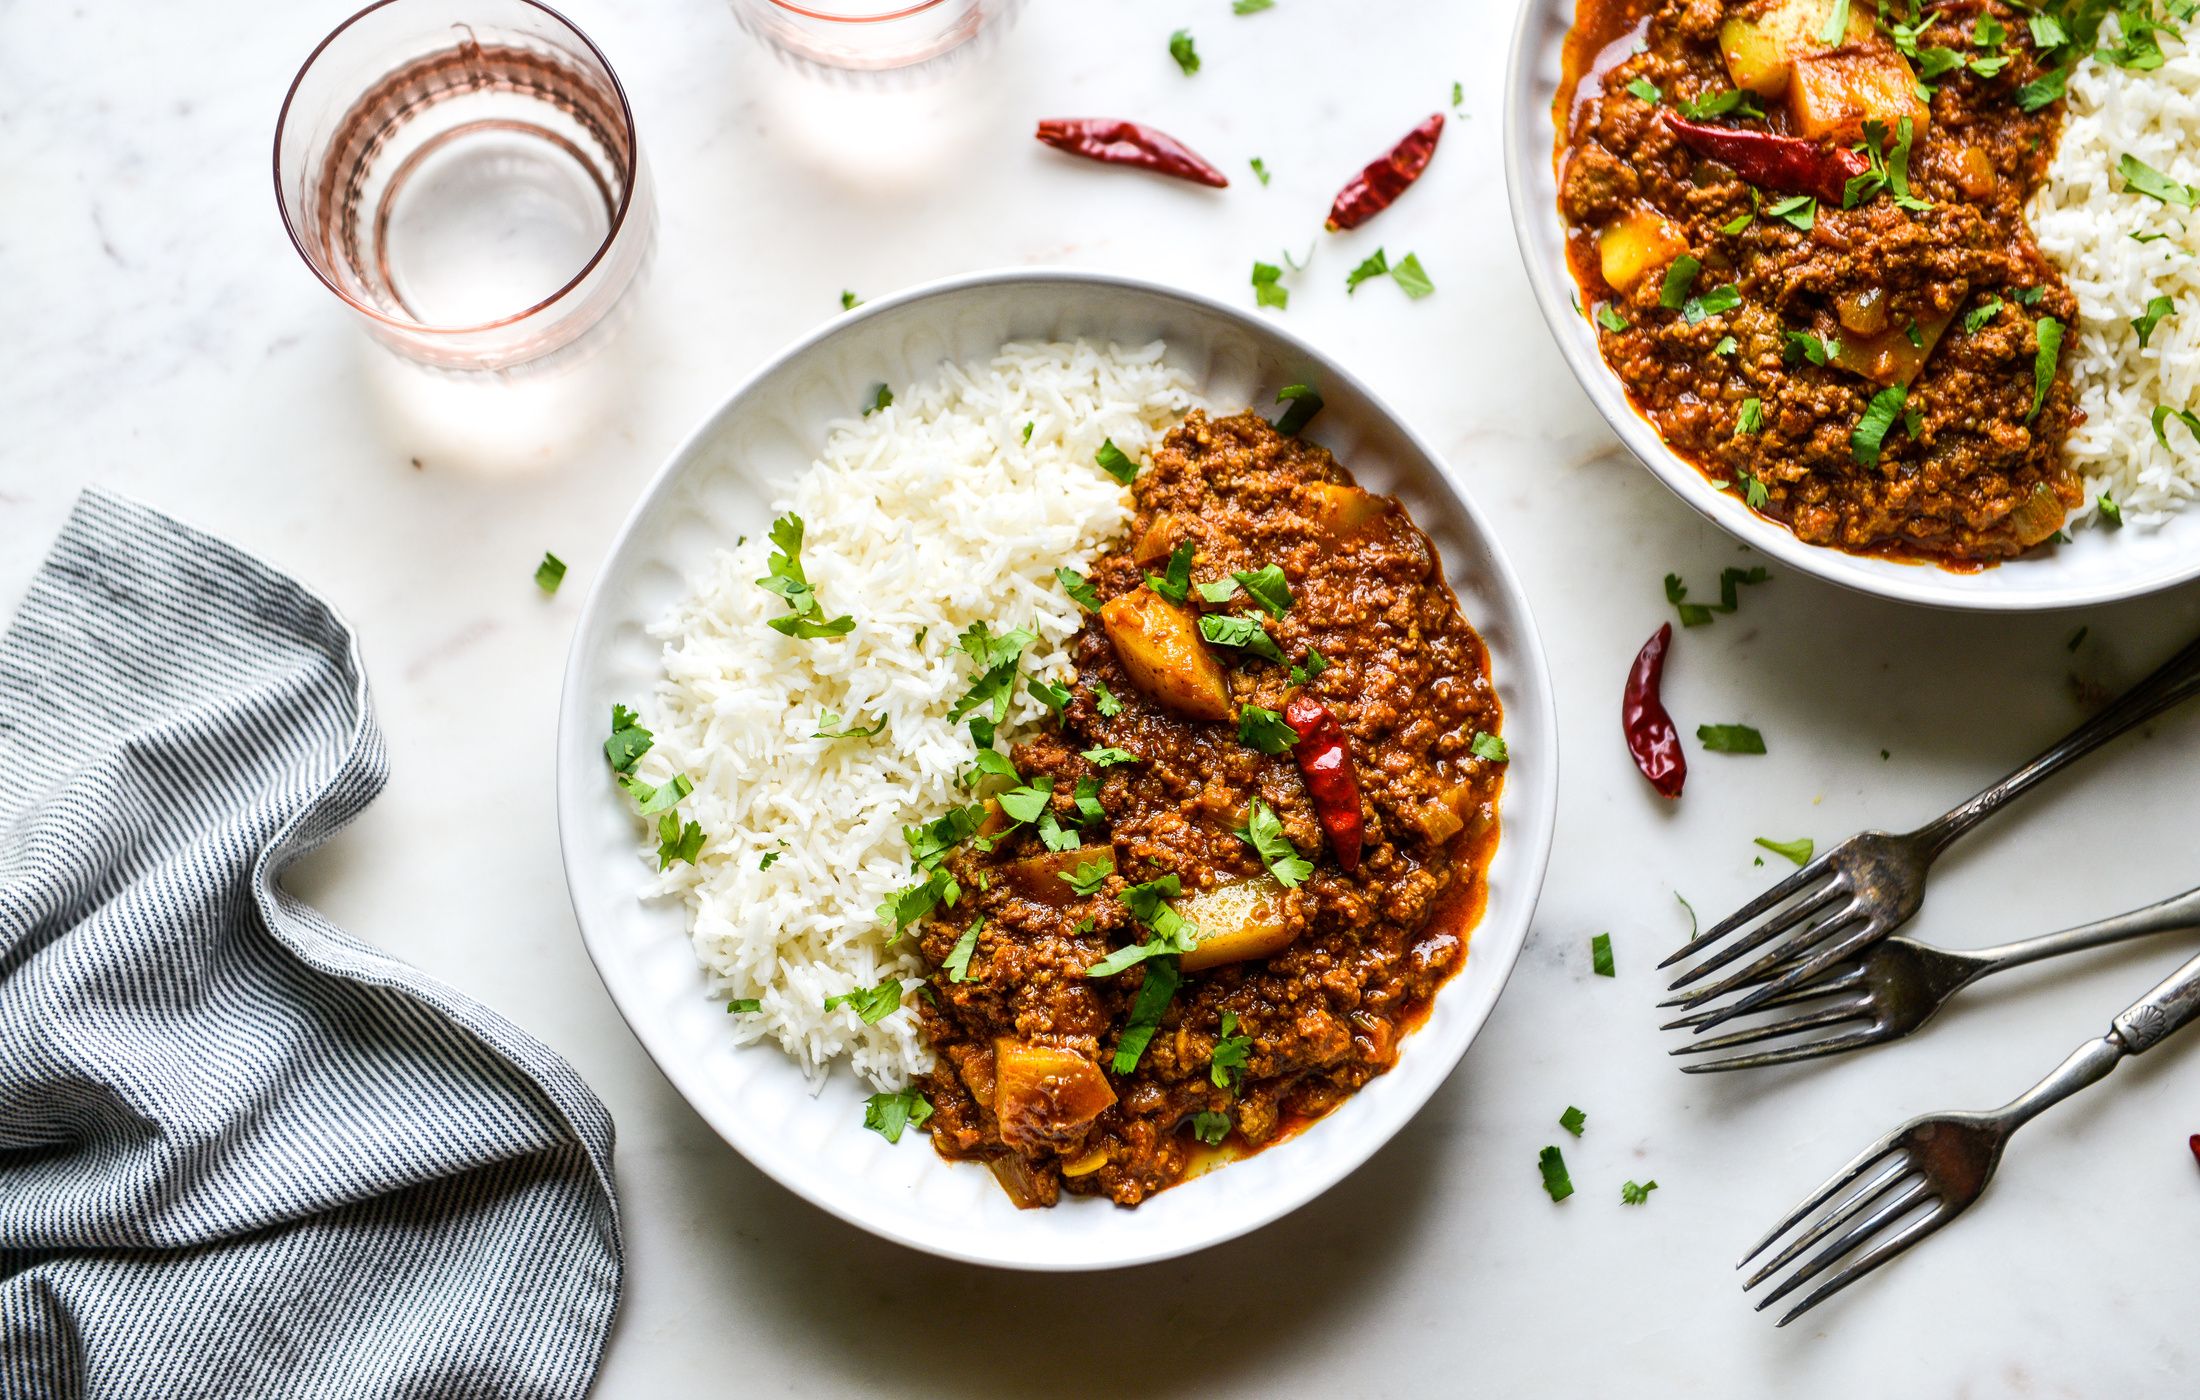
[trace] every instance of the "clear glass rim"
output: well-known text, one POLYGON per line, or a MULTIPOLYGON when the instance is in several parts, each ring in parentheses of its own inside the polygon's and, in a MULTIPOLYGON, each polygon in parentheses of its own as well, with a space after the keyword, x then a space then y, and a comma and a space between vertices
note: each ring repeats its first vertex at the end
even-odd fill
POLYGON ((943 4, 947 0, 921 0, 896 10, 872 15, 851 15, 819 10, 790 0, 766 0, 775 8, 804 17, 837 24, 867 24, 893 21, 919 14, 943 4))
MULTIPOLYGON (((576 38, 599 63, 608 79, 623 121, 628 177, 604 238, 585 264, 564 284, 529 307, 491 321, 450 327, 395 317, 353 296, 328 275, 310 252, 284 195, 282 145, 293 103, 307 75, 322 56, 345 32, 374 12, 410 0, 376 0, 344 20, 324 37, 305 59, 286 92, 275 129, 272 153, 273 180, 279 210, 291 243, 316 279, 355 311, 402 333, 435 337, 468 335, 509 327, 549 309, 581 285, 604 260, 622 232, 641 179, 641 158, 633 112, 615 68, 594 41, 567 17, 541 0, 514 0, 541 13, 576 38)), ((918 9, 928 8, 942 0, 926 0, 918 9)))

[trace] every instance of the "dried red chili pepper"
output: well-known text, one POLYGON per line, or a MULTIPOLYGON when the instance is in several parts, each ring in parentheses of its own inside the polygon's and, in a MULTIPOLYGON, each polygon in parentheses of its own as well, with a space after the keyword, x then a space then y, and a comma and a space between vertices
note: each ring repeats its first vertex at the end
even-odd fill
POLYGON ((1220 170, 1172 137, 1153 128, 1128 120, 1097 118, 1060 118, 1040 120, 1036 134, 1037 140, 1071 154, 1106 163, 1129 165, 1219 188, 1227 188, 1228 180, 1220 170))
POLYGON ((1358 784, 1344 731, 1331 710, 1303 693, 1290 700, 1282 716, 1299 737, 1293 751, 1320 822, 1330 842, 1340 868, 1349 873, 1356 871, 1361 854, 1363 827, 1358 784))
POLYGON ((2196 1162, 2200 1162, 2200 1134, 2194 1134, 2189 1141, 2189 1145, 2195 1157, 2196 1162))
POLYGON ((1659 693, 1664 662, 1672 634, 1672 625, 1666 622, 1641 649, 1629 673, 1623 699, 1623 728, 1628 748, 1638 768, 1661 796, 1678 799, 1686 778, 1686 762, 1680 734, 1663 705, 1659 693))
POLYGON ((1686 147, 1730 167, 1745 181, 1760 188, 1790 194, 1810 194, 1825 205, 1841 206, 1848 180, 1867 173, 1871 163, 1861 152, 1819 141, 1689 121, 1668 110, 1661 115, 1666 125, 1686 147))
POLYGON ((1330 232, 1356 228, 1389 207, 1426 169, 1443 130, 1444 116, 1439 111, 1414 128, 1382 158, 1368 165, 1337 194, 1325 225, 1330 232))

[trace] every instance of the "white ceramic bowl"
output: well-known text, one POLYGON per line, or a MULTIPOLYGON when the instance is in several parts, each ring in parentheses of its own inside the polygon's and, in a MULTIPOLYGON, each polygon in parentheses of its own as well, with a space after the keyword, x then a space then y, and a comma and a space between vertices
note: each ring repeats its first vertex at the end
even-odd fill
POLYGON ((558 808, 564 866, 583 937, 599 974, 631 1028, 672 1084, 731 1145, 792 1191, 881 1236, 948 1257, 1048 1271, 1109 1267, 1185 1254, 1251 1230, 1304 1203, 1361 1164, 1420 1108, 1457 1064, 1491 1011, 1524 942, 1551 846, 1557 785, 1556 721, 1549 676, 1524 593, 1485 523, 1430 448, 1342 367, 1260 318, 1176 290, 1104 275, 1064 271, 1017 271, 967 276, 881 299, 831 321, 770 362, 715 410, 661 469, 626 521, 585 606, 570 655, 558 735, 558 808), (1281 384, 1316 383, 1327 405, 1308 430, 1370 487, 1400 496, 1435 542, 1464 611, 1487 643, 1512 755, 1486 913, 1471 939, 1469 959, 1404 1048, 1399 1064, 1297 1138, 1161 1193, 1133 1211, 1078 1197, 1050 1210, 1017 1211, 982 1165, 945 1163, 916 1132, 894 1146, 861 1127, 863 1089, 843 1070, 815 1098, 776 1046, 735 1047, 720 1003, 707 999, 677 903, 642 901, 637 825, 608 776, 600 749, 611 704, 648 695, 659 673, 659 649, 644 632, 685 594, 716 548, 766 527, 771 487, 807 466, 822 445, 822 425, 876 385, 929 377, 944 359, 982 360, 1010 339, 1079 336, 1141 344, 1160 337, 1216 405, 1267 404, 1281 384))
POLYGON ((1561 73, 1561 47, 1574 13, 1574 0, 1523 0, 1512 42, 1505 94, 1505 159, 1513 222, 1520 251, 1542 313, 1573 373, 1606 421, 1641 462, 1689 505, 1748 545, 1796 569, 1860 592, 1942 608, 2007 612, 2040 611, 2088 605, 2155 592, 2200 575, 2200 511, 2187 511, 2158 529, 2082 530, 2074 540, 1973 574, 1865 557, 1804 543, 1784 528, 1753 512, 1734 494, 1716 490, 1699 470, 1676 455, 1630 404, 1620 383, 1601 358, 1593 325, 1573 308, 1577 288, 1566 262, 1564 232, 1557 205, 1553 103, 1561 73))

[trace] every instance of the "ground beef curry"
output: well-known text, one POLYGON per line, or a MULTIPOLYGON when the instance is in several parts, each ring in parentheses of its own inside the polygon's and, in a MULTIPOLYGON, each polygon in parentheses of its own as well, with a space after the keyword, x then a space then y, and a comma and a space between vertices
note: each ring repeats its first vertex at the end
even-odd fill
POLYGON ((1809 543, 1970 568, 2010 557, 2054 536, 2083 491, 2062 450, 2076 413, 2058 347, 2077 310, 2071 292, 2035 243, 2022 211, 2051 159, 2062 108, 2059 77, 2030 38, 2026 12, 1995 0, 1948 0, 1921 12, 1873 0, 1581 0, 1556 111, 1561 212, 1568 224, 1570 260, 1606 359, 1640 411, 1679 454, 1809 543))
POLYGON ((919 1084, 932 1111, 922 1126, 945 1157, 985 1160, 1020 1206, 1053 1205, 1064 1190, 1132 1205, 1179 1180, 1211 1145, 1242 1152, 1277 1141, 1391 1066, 1440 985, 1462 965, 1494 845, 1506 756, 1484 646, 1460 613, 1431 544, 1396 501, 1358 489, 1327 452, 1248 414, 1217 420, 1198 412, 1168 437, 1133 485, 1138 510, 1126 542, 1065 583, 1092 611, 1070 647, 1076 670, 1053 722, 1015 749, 938 864, 958 891, 913 930, 932 972, 917 1007, 939 1067, 919 1084))

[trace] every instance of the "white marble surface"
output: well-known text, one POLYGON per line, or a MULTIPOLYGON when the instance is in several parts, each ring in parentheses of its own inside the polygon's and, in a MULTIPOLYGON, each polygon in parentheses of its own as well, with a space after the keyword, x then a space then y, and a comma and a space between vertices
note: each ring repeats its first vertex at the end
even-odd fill
MULTIPOLYGON (((2177 961, 2173 938, 1981 987, 1917 1041, 1844 1062, 1736 1080, 1683 1078, 1662 1055, 1652 963, 1686 931, 1675 891, 1714 917, 1780 871, 1753 866, 1752 836, 1819 838, 1923 819, 2060 733, 2082 713, 2075 685, 2129 682, 2200 625, 2200 591, 2072 615, 2000 620, 1917 613, 1785 575, 1747 595, 1740 614, 1683 635, 1669 687, 1677 715, 1760 725, 1770 756, 1698 756, 1686 800, 1665 808, 1628 768, 1614 713, 1627 659, 1668 612, 1664 572, 1707 586, 1736 551, 1627 459, 1566 374, 1529 302, 1503 213, 1496 111, 1504 5, 1290 1, 1238 20, 1223 0, 1035 5, 987 64, 905 97, 864 97, 809 85, 769 63, 713 0, 571 4, 625 76, 660 183, 661 253, 638 319, 611 355, 548 390, 463 392, 387 363, 297 262, 277 223, 266 164, 274 113, 292 69, 345 4, 92 6, 21 0, 0 7, 0 425, 0 605, 10 607, 81 485, 122 488, 257 551, 331 597, 360 628, 395 770, 387 795, 293 880, 339 921, 492 1003, 569 1055, 615 1112, 631 1272, 598 1394, 1097 1393, 1735 1396, 2192 1394, 2200 1176, 2183 1142, 2200 1127, 2200 1040, 2169 1045, 2026 1130, 1982 1207, 1879 1278, 1783 1334, 1747 1309, 1729 1266, 1747 1240, 1861 1144, 1916 1110, 1995 1103, 2028 1085, 2177 961), (761 357, 861 294, 986 265, 1052 263, 1121 269, 1246 299, 1250 262, 1320 245, 1286 315, 1378 385, 1443 451, 1496 522, 1539 603, 1568 739, 1558 849, 1535 935, 1489 1028, 1437 1100, 1362 1172, 1292 1218, 1204 1256, 1116 1275, 1033 1279, 943 1264, 840 1225, 772 1185, 720 1144, 666 1087, 614 1014, 580 950, 557 866, 548 757, 561 661, 580 596, 630 499, 679 436, 761 357), (1237 172, 1261 154, 1276 175, 1219 194, 1064 162, 1028 140, 1032 119, 1067 111, 1149 117, 1237 172), (1372 227, 1339 239, 1316 232, 1333 186, 1448 95, 1457 78, 1467 102, 1422 188, 1372 227), (1416 305, 1385 283, 1343 295, 1344 271, 1375 245, 1418 251, 1440 290, 1416 305), (1579 1194, 1554 1208, 1537 1188, 1536 1150, 1562 1140, 1579 1194), (564 594, 545 602, 529 580, 544 547, 572 563, 564 594), (1163 48, 1188 23, 1207 67, 1185 80, 1163 48), (1588 938, 1611 930, 1619 977, 1590 976, 1588 938), (1627 1177, 1661 1182, 1645 1207, 1620 1207, 1627 1177), (1590 1115, 1578 1142, 1555 1126, 1569 1103, 1590 1115)), ((2114 747, 1958 850, 1914 932, 1976 945, 2126 908, 2194 883, 2192 778, 2200 716, 2184 714, 2114 747)))

